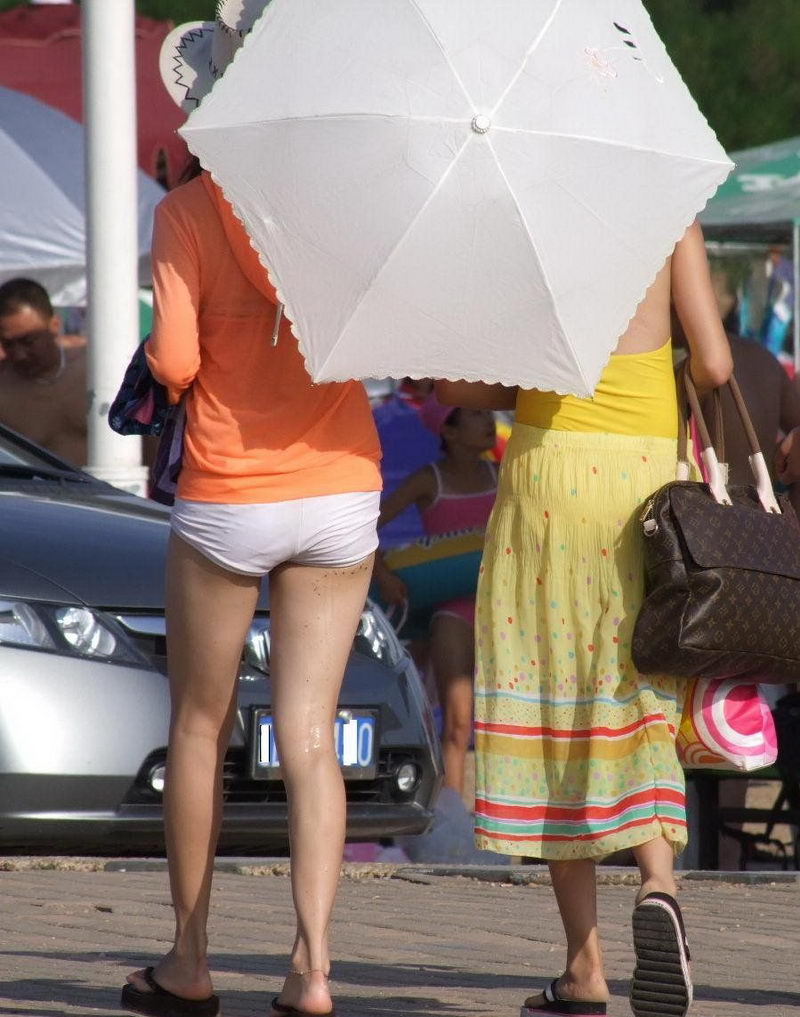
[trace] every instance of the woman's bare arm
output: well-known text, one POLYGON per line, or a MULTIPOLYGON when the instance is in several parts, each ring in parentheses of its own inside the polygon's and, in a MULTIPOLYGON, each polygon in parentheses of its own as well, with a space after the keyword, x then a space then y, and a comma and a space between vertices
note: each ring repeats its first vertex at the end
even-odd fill
POLYGON ((677 244, 672 259, 672 295, 676 311, 685 332, 691 356, 690 364, 692 377, 699 390, 706 390, 718 387, 727 381, 734 367, 729 344, 721 321, 717 302, 710 275, 703 234, 699 224, 695 221, 677 244))
MULTIPOLYGON (((408 477, 389 495, 382 502, 377 525, 379 529, 398 515, 409 506, 413 504, 423 507, 434 500, 436 480, 433 471, 428 467, 424 467, 408 477)), ((408 600, 408 593, 405 583, 387 567, 379 550, 375 555, 373 569, 373 578, 379 588, 382 601, 389 606, 399 605, 408 600)))
POLYGON ((410 475, 390 494, 385 497, 381 503, 377 526, 379 529, 398 515, 412 504, 416 504, 418 508, 424 508, 426 504, 432 502, 436 495, 436 480, 432 469, 426 466, 410 475))
POLYGON ((517 386, 510 387, 498 384, 488 384, 481 382, 451 381, 439 380, 434 383, 437 397, 444 405, 461 406, 471 409, 514 409, 516 404, 517 386))

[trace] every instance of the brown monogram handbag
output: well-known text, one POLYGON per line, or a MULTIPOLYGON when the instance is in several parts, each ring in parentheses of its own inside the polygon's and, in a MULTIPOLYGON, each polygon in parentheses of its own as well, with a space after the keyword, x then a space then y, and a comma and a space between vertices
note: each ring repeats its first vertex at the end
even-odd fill
POLYGON ((736 381, 732 376, 728 384, 751 447, 750 462, 757 484, 726 487, 724 473, 711 441, 688 370, 683 370, 679 379, 681 404, 678 451, 680 479, 662 486, 647 502, 641 517, 645 560, 645 599, 636 622, 632 646, 633 663, 641 673, 714 678, 741 676, 761 683, 792 683, 800 680, 800 526, 787 498, 776 500, 762 453, 736 381), (687 455, 687 404, 699 432, 708 484, 690 481, 687 455))

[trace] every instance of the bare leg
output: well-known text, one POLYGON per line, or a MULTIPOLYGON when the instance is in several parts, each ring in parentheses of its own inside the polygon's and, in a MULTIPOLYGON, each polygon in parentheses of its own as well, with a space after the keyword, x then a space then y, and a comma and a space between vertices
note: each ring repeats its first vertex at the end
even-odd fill
POLYGON ((665 837, 659 836, 632 849, 640 870, 641 882, 632 919, 635 956, 635 964, 630 993, 631 1010, 637 1015, 649 1014, 655 1011, 686 1015, 692 1001, 692 981, 688 963, 689 959, 679 912, 663 899, 644 902, 647 895, 656 892, 676 897, 676 886, 673 869, 673 849, 665 837))
POLYGON ((462 618, 446 614, 439 614, 434 617, 431 632, 431 659, 438 687, 439 702, 443 712, 442 749, 445 773, 444 786, 463 794, 466 758, 473 726, 473 695, 474 639, 473 632, 462 618))
MULTIPOLYGON (((602 956, 597 925, 596 886, 595 862, 584 858, 584 860, 550 862, 549 866, 553 885, 567 940, 567 962, 565 971, 558 982, 558 995, 565 999, 587 1002, 603 1002, 608 1000, 609 992, 604 976, 602 956)), ((525 1003, 526 1007, 541 1005, 545 999, 540 995, 531 997, 525 1003)))
MULTIPOLYGON (((206 956, 207 942, 206 931, 214 856, 222 812, 221 768, 235 714, 238 665, 243 643, 257 603, 259 578, 237 575, 217 566, 175 535, 170 538, 167 572, 167 598, 168 665, 172 707, 164 801, 165 828, 176 929, 173 948, 156 967, 155 978, 165 988, 187 998, 205 998, 212 991, 206 956)), ((139 973, 128 977, 142 991, 148 990, 139 973)))
POLYGON ((640 871, 641 879, 641 886, 636 898, 637 903, 643 899, 647 894, 657 891, 667 893, 674 897, 676 893, 676 883, 674 877, 674 855, 671 845, 664 837, 659 837, 633 848, 633 853, 640 871))
POLYGON ((271 627, 271 674, 276 735, 289 804, 292 888, 297 916, 297 933, 291 956, 291 971, 301 973, 288 975, 279 1001, 310 1013, 326 1014, 332 1007, 326 978, 329 970, 328 929, 339 879, 345 834, 345 793, 333 739, 334 720, 343 673, 370 582, 373 556, 356 566, 343 569, 323 569, 287 564, 273 571, 270 581, 271 627))

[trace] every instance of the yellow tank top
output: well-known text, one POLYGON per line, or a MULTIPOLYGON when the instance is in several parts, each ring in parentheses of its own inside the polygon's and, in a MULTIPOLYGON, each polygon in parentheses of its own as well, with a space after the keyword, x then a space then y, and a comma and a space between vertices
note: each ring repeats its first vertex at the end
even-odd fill
POLYGON ((547 429, 569 431, 596 432, 676 438, 678 418, 671 340, 661 347, 646 353, 612 355, 602 375, 593 397, 581 398, 536 390, 520 390, 517 397, 516 422, 547 429))

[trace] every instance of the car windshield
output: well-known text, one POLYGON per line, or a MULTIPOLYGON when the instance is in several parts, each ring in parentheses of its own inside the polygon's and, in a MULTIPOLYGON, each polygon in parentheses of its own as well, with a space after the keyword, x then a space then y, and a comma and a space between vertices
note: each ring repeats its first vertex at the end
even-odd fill
POLYGON ((72 473, 81 475, 73 466, 35 445, 20 435, 0 425, 0 475, 4 472, 17 474, 28 471, 39 473, 54 474, 72 473))

